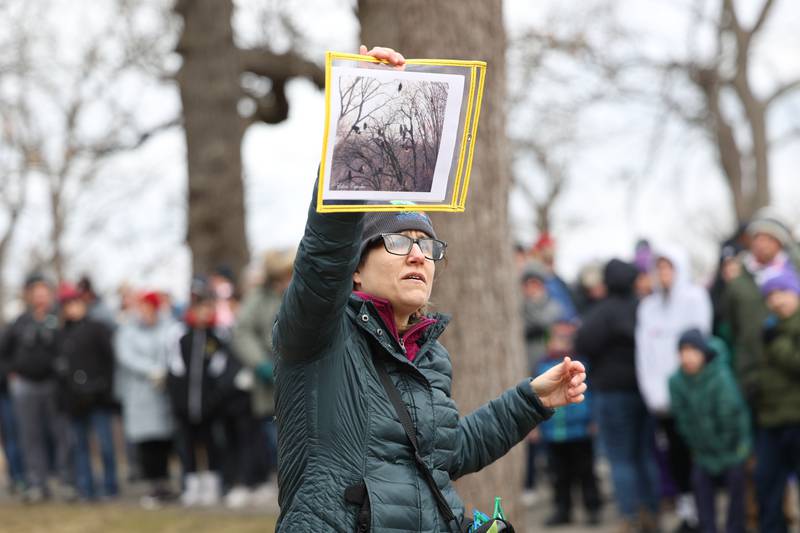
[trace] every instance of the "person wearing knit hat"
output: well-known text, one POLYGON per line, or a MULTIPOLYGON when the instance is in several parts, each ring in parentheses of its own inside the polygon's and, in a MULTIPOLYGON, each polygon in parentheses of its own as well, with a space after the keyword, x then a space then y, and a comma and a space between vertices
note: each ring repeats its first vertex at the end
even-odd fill
POLYGON ((785 531, 787 527, 782 505, 787 480, 792 470, 800 471, 795 450, 800 449, 800 383, 796 377, 800 370, 796 355, 800 350, 797 339, 800 334, 800 317, 796 273, 800 267, 800 253, 787 225, 771 210, 761 209, 748 226, 747 233, 751 236, 750 249, 742 261, 742 274, 726 286, 729 315, 726 320, 737 327, 733 328, 737 375, 753 413, 758 437, 756 451, 756 489, 759 511, 759 530, 764 531, 785 531))
POLYGON ((758 396, 753 403, 754 413, 758 428, 756 479, 757 493, 759 500, 759 531, 787 531, 787 525, 782 506, 786 492, 787 481, 791 475, 800 476, 800 383, 800 286, 795 269, 787 268, 764 282, 762 290, 766 295, 767 306, 771 313, 763 323, 764 356, 759 369, 759 378, 763 385, 758 396))
MULTIPOLYGON (((463 418, 451 395, 453 374, 450 355, 439 340, 450 319, 443 314, 426 312, 438 265, 447 250, 427 215, 413 211, 377 213, 317 213, 314 193, 292 276, 273 328, 273 346, 276 356, 275 389, 281 461, 278 474, 280 514, 276 528, 277 533, 331 531, 405 531, 432 532, 463 530, 465 507, 452 481, 488 466, 524 439, 539 422, 553 414, 552 407, 583 402, 586 389, 584 366, 568 357, 537 378, 527 379, 463 418)), ((390 49, 360 50, 397 68, 405 63, 403 56, 390 49)), ((465 250, 466 260, 479 250, 465 250)), ((492 339, 486 339, 486 349, 491 352, 492 339)))
MULTIPOLYGON (((437 239, 431 220, 425 212, 402 211, 400 212, 387 212, 369 213, 364 216, 364 225, 363 234, 359 251, 359 257, 362 257, 368 246, 377 242, 381 239, 383 234, 400 233, 404 231, 419 231, 425 234, 429 239, 437 239)), ((447 243, 443 244, 441 251, 443 257, 447 243)))
POLYGON ((791 292, 795 294, 800 294, 800 279, 795 271, 790 265, 786 265, 786 267, 773 275, 765 279, 761 287, 762 294, 767 297, 773 292, 778 291, 791 292))
POLYGON ((758 211, 746 228, 746 233, 749 237, 748 249, 728 261, 727 270, 729 275, 720 297, 720 323, 722 328, 730 328, 733 357, 733 367, 746 399, 751 406, 756 401, 764 384, 759 376, 764 360, 764 340, 762 334, 762 326, 769 314, 763 292, 764 284, 790 266, 796 273, 800 264, 800 254, 788 227, 772 209, 765 208, 758 211))
POLYGON ((730 368, 725 344, 719 339, 704 336, 699 329, 690 329, 681 334, 678 346, 680 353, 680 367, 669 379, 669 390, 677 430, 685 440, 692 456, 693 464, 691 480, 701 528, 704 532, 717 531, 716 486, 723 485, 728 496, 727 522, 726 531, 743 531, 745 522, 745 464, 752 451, 750 417, 730 368))
POLYGON ((236 355, 254 374, 254 385, 251 391, 251 402, 254 440, 259 443, 256 447, 259 452, 251 457, 253 465, 249 487, 234 487, 226 496, 226 505, 234 509, 249 501, 256 505, 276 500, 274 485, 268 482, 277 470, 277 424, 275 418, 275 373, 276 355, 273 349, 273 327, 281 302, 282 297, 292 278, 296 249, 269 249, 264 255, 262 266, 262 283, 254 287, 246 294, 239 312, 232 339, 236 355))

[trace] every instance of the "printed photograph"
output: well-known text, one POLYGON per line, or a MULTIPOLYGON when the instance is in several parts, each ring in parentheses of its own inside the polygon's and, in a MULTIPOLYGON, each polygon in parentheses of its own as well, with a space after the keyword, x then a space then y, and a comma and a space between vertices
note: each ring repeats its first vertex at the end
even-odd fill
POLYGON ((329 198, 364 199, 398 199, 440 201, 445 195, 456 138, 463 87, 463 76, 353 68, 336 70, 332 82, 330 139, 333 144, 329 160, 326 184, 329 198))

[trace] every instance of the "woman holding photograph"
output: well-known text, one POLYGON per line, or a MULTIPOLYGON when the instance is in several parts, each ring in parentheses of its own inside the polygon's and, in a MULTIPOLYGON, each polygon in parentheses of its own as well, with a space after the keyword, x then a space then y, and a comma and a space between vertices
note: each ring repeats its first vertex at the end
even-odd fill
MULTIPOLYGON (((480 470, 505 454, 558 406, 581 402, 586 389, 584 366, 568 359, 535 379, 527 379, 462 419, 450 394, 452 369, 449 354, 437 340, 447 325, 448 316, 426 312, 438 260, 444 259, 446 244, 438 239, 428 216, 417 212, 318 214, 312 201, 305 233, 298 252, 293 275, 275 326, 274 343, 278 359, 276 377, 276 410, 279 432, 279 478, 281 515, 276 530, 296 532, 349 531, 461 531, 465 508, 451 481, 480 470)), ((359 51, 400 68, 406 63, 402 55, 388 48, 363 48, 359 51)))

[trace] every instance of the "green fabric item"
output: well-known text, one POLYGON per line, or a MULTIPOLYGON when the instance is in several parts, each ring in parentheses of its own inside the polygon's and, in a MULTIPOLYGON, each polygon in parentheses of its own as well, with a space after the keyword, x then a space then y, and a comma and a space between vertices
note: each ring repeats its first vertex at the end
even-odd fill
POLYGON ((764 361, 761 374, 761 390, 756 402, 756 409, 758 424, 764 427, 774 427, 793 424, 800 424, 800 310, 792 316, 778 322, 771 340, 766 344, 764 361))
POLYGON ((733 366, 736 376, 749 403, 759 394, 761 385, 760 375, 763 358, 762 326, 768 314, 765 302, 753 277, 744 267, 742 274, 728 283, 723 294, 723 315, 732 335, 733 355, 733 366))
POLYGON ((257 417, 273 416, 274 412, 274 386, 271 375, 266 379, 258 373, 260 365, 267 364, 274 368, 274 355, 272 347, 273 326, 281 301, 280 296, 265 287, 258 287, 249 292, 243 302, 233 334, 233 346, 237 356, 244 365, 254 370, 260 379, 256 380, 251 396, 253 411, 257 417))
POLYGON ((712 473, 718 473, 745 460, 752 451, 752 438, 750 416, 729 366, 722 341, 708 343, 717 352, 717 356, 713 359, 696 375, 687 375, 680 369, 671 377, 669 383, 672 411, 679 432, 685 439, 694 460, 706 470, 712 473))
POLYGON ((261 363, 256 367, 255 372, 258 378, 264 383, 273 383, 274 368, 274 364, 268 361, 266 361, 261 363))
POLYGON ((364 482, 371 507, 371 532, 448 532, 430 491, 415 465, 410 444, 374 369, 373 357, 382 357, 415 423, 422 458, 432 471, 434 479, 458 517, 463 517, 465 507, 450 481, 479 470, 504 455, 552 411, 543 407, 531 390, 529 378, 463 418, 450 395, 452 368, 448 353, 438 340, 450 319, 439 313, 420 339, 420 349, 413 363, 406 358, 401 347, 387 330, 373 304, 352 295, 352 275, 357 266, 363 214, 356 213, 317 214, 312 201, 305 233, 299 247, 293 278, 275 324, 274 343, 277 357, 276 378, 276 415, 280 438, 279 500, 281 511, 277 527, 278 532, 355 531, 358 506, 345 502, 345 488, 364 482))

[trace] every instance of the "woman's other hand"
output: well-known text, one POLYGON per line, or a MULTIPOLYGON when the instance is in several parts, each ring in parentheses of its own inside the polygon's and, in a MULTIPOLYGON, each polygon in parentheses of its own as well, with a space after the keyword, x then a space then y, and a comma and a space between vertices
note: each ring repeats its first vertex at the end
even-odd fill
POLYGON ((365 45, 360 45, 359 54, 374 57, 374 58, 387 61, 391 65, 395 67, 402 68, 405 64, 405 59, 402 54, 390 48, 384 47, 373 47, 369 52, 365 45))
POLYGON ((551 408, 559 407, 574 403, 581 403, 584 399, 584 394, 587 388, 585 367, 578 361, 574 361, 569 357, 565 357, 563 361, 537 377, 531 383, 532 390, 537 395, 544 406, 551 408))

